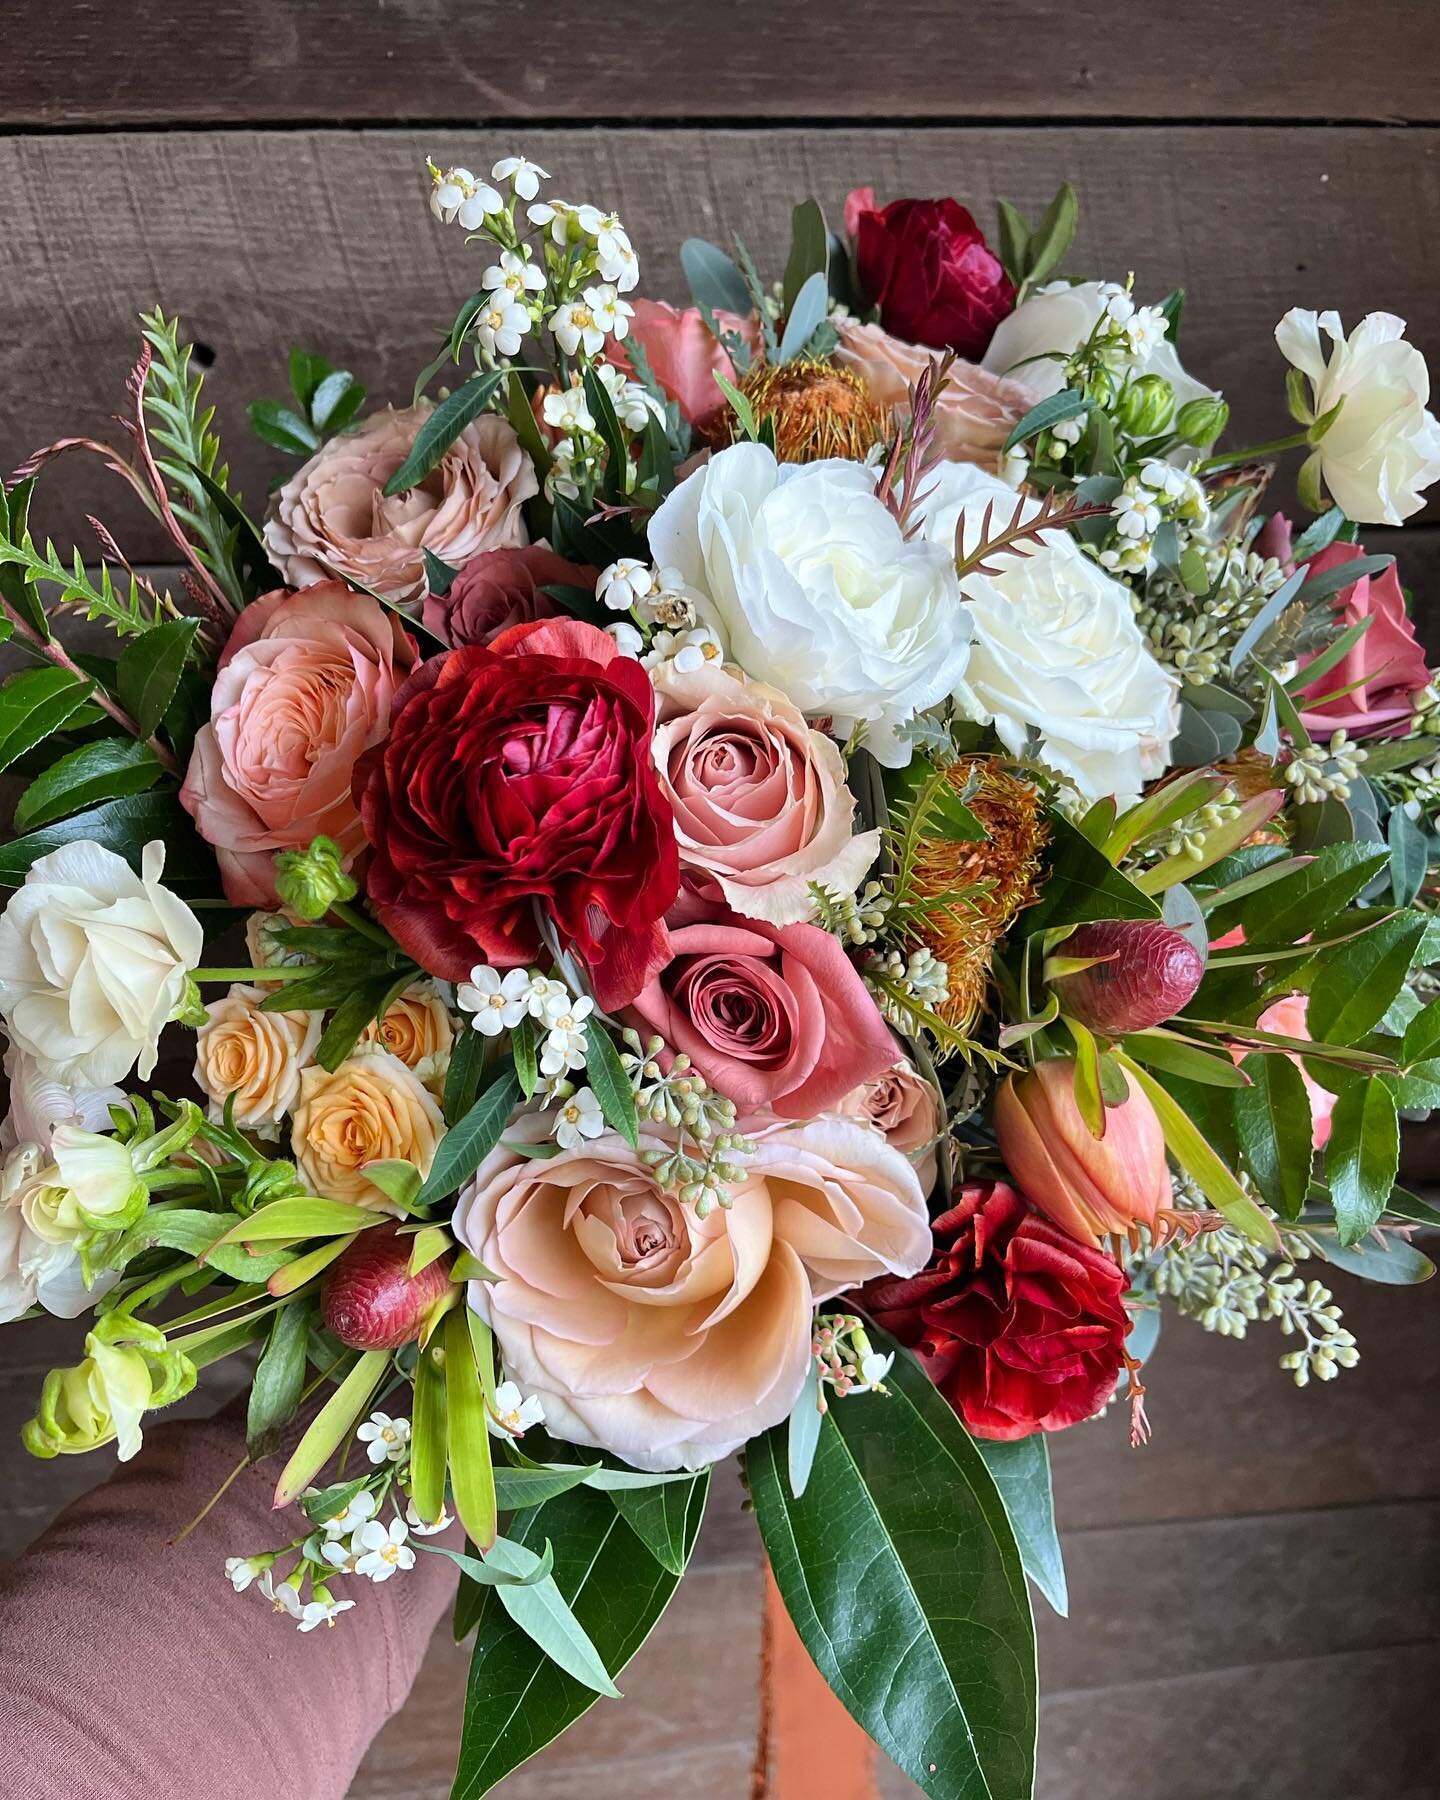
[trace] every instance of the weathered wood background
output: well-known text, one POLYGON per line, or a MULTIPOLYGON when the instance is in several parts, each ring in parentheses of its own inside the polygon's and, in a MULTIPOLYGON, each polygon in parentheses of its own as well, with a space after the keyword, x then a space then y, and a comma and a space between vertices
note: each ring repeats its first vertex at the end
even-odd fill
MULTIPOLYGON (((278 459, 246 436, 243 402, 285 388, 284 351, 297 341, 352 369, 379 399, 403 399, 479 269, 458 231, 439 228, 424 207, 423 156, 481 167, 521 147, 554 173, 557 193, 616 206, 636 238, 647 293, 678 298, 681 237, 742 232, 765 269, 782 253, 790 203, 808 191, 835 213, 847 188, 958 195, 988 224, 1000 194, 1034 213, 1067 175, 1083 203, 1073 267, 1112 275, 1133 267, 1143 293, 1189 288, 1182 351, 1190 368, 1228 392, 1239 430, 1264 438, 1283 429, 1282 368, 1269 334, 1289 304, 1399 311, 1434 364, 1440 362, 1440 11, 1433 0, 1230 0, 1139 9, 1091 0, 901 0, 885 9, 856 0, 530 6, 451 0, 10 0, 0 33, 0 469, 62 433, 97 430, 120 404, 140 307, 161 302, 205 349, 228 456, 254 502, 265 492, 278 459)), ((1331 1388, 1297 1392, 1276 1368, 1273 1327, 1237 1346, 1174 1322, 1152 1364, 1156 1443, 1131 1455, 1116 1417, 1065 1435, 1053 1448, 1074 1605, 1069 1623, 1042 1618, 1043 1800, 1296 1800, 1419 1800, 1436 1792, 1440 1313, 1431 1294, 1384 1291, 1336 1277, 1364 1359, 1331 1388)), ((744 1800, 758 1715, 759 1553, 733 1481, 722 1481, 690 1576, 658 1634, 628 1672, 624 1707, 606 1705, 506 1786, 517 1800, 648 1800, 683 1788, 699 1800, 744 1800)), ((447 1793, 463 1659, 440 1638, 408 1709, 376 1740, 355 1800, 432 1800, 447 1793)), ((39 524, 90 551, 84 515, 101 509, 136 562, 162 560, 166 546, 97 474, 62 469, 36 504, 39 524)), ((32 1464, 16 1451, 0 1462, 0 1553, 15 1553, 96 1466, 32 1464)), ((42 1321, 11 1330, 0 1347, 0 1422, 10 1443, 46 1367, 73 1354, 74 1330, 42 1321)), ((1428 642, 1440 648, 1440 525, 1421 524, 1396 545, 1428 642)), ((1412 1146, 1412 1179, 1434 1176, 1427 1150, 1412 1146)))

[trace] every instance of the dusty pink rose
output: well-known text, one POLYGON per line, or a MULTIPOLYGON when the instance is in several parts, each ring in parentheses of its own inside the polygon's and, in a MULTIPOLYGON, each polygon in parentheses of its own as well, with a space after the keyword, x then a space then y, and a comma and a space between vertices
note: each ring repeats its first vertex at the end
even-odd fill
POLYGON ((691 907, 692 922, 671 925, 672 960, 643 988, 630 1011, 631 1022, 660 1034, 672 1051, 688 1055, 703 1077, 744 1111, 768 1110, 785 1119, 806 1118, 833 1107, 858 1083, 874 1078, 897 1061, 896 1045, 868 990, 833 935, 810 924, 779 926, 742 918, 718 908, 691 907))
POLYGON ((855 1088, 842 1099, 837 1109, 841 1114, 863 1121, 882 1133, 889 1144, 910 1159, 926 1195, 934 1188, 937 1172, 936 1146, 942 1127, 938 1097, 932 1084, 919 1073, 908 1060, 901 1060, 891 1069, 855 1088))
POLYGON ((704 1219, 658 1182, 641 1154, 673 1147, 668 1135, 642 1134, 639 1154, 613 1132, 544 1160, 527 1159, 512 1146, 549 1140, 546 1119, 518 1120, 461 1194, 453 1220, 454 1233, 499 1279, 469 1284, 470 1303, 492 1324, 507 1371, 523 1390, 541 1396, 547 1429, 568 1441, 604 1448, 647 1470, 705 1466, 788 1416, 808 1371, 814 1305, 882 1272, 912 1274, 926 1262, 932 1241, 923 1194, 908 1161, 873 1132, 846 1120, 828 1119, 768 1133, 745 1160, 744 1177, 704 1219))
POLYGON ((215 848, 227 896, 239 906, 274 904, 273 851, 305 847, 316 834, 333 838, 350 861, 364 845, 363 830, 351 794, 351 773, 360 754, 387 735, 393 693, 416 661, 416 646, 397 618, 369 596, 358 595, 339 582, 325 582, 294 593, 281 589, 257 599, 241 613, 217 667, 210 722, 198 731, 180 797, 204 838, 215 848))
POLYGON ((482 551, 462 567, 445 596, 426 594, 422 616, 425 627, 450 645, 489 644, 500 632, 511 627, 565 614, 565 609, 542 590, 551 586, 579 586, 593 592, 599 570, 567 561, 543 544, 531 544, 518 547, 482 551))
POLYGON ((378 411, 354 431, 331 438, 274 495, 263 531, 269 555, 292 586, 300 587, 335 576, 348 577, 399 605, 419 600, 426 588, 423 549, 455 568, 486 550, 524 545, 528 538, 521 505, 539 490, 534 470, 508 421, 489 413, 469 424, 419 486, 390 498, 383 493, 385 484, 407 458, 418 431, 433 410, 428 400, 406 409, 378 411))
MULTIPOLYGON (((978 365, 958 359, 953 362, 935 409, 937 449, 946 460, 975 463, 993 474, 1000 468, 1003 446, 1014 426, 1036 404, 1036 394, 1019 380, 991 373, 978 365)), ((938 353, 903 342, 876 325, 852 321, 839 322, 840 343, 835 360, 860 376, 874 401, 892 410, 901 423, 909 418, 909 388, 938 353)))
MULTIPOLYGON (((1308 996, 1296 993, 1274 1002, 1262 1012, 1256 1022, 1259 1030, 1294 1039, 1309 1041, 1311 1036, 1308 1029, 1308 996)), ((1313 1148, 1320 1151, 1327 1143, 1331 1129, 1331 1117, 1337 1098, 1314 1081, 1306 1069, 1299 1054, 1291 1054, 1290 1059, 1299 1070, 1311 1107, 1313 1148)), ((1241 1045, 1232 1052, 1238 1064, 1250 1052, 1241 1045)))
POLYGON ((795 923, 814 914, 809 885, 815 882, 838 894, 854 892, 879 851, 879 832, 852 834, 855 808, 839 750, 831 738, 810 728, 799 710, 777 691, 712 664, 684 673, 669 663, 655 677, 659 721, 653 751, 664 794, 673 809, 682 870, 719 893, 735 912, 778 925, 795 923))
MULTIPOLYGON (((733 382, 737 377, 732 360, 706 324, 697 308, 678 309, 666 303, 632 296, 634 314, 628 335, 641 345, 656 381, 689 423, 703 431, 728 404, 715 379, 716 372, 733 382)), ((715 316, 723 331, 737 333, 753 350, 759 339, 755 321, 722 311, 715 316)), ((633 373, 633 366, 621 345, 607 347, 607 359, 633 373)))

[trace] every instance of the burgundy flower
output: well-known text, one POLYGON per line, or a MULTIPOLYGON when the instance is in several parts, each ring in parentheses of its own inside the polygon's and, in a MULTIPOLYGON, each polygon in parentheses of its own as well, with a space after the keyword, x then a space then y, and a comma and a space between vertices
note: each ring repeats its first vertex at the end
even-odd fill
POLYGON ((533 962, 542 955, 541 912, 591 969, 600 1005, 608 1009, 630 1002, 670 954, 662 917, 680 888, 673 822, 650 758, 655 703, 647 673, 594 627, 567 618, 516 627, 487 647, 465 646, 425 662, 396 694, 391 735, 356 768, 355 791, 371 852, 366 891, 383 924, 428 973, 462 980, 478 962, 506 968, 533 962))
POLYGON ((911 343, 952 350, 975 362, 983 355, 997 326, 1015 308, 1015 290, 971 214, 953 199, 901 199, 877 210, 871 190, 856 190, 846 203, 846 223, 854 235, 858 280, 869 301, 878 306, 884 330, 911 343))
POLYGON ((859 1291, 860 1303, 878 1323, 916 1353, 937 1387, 975 1436, 1008 1441, 1041 1430, 1058 1430, 1093 1416, 1110 1397, 1118 1382, 1128 1318, 1122 1299, 1126 1281, 1113 1259, 1073 1239, 1032 1210, 1011 1185, 995 1182, 966 1184, 956 1191, 954 1206, 933 1223, 937 1249, 927 1269, 911 1279, 873 1279, 859 1291))
POLYGON ((598 570, 571 563, 542 544, 483 551, 462 566, 446 595, 426 594, 422 620, 427 629, 452 646, 489 643, 505 629, 563 615, 565 609, 542 590, 554 586, 572 586, 594 591, 598 570))
POLYGON ((1087 969, 1062 977, 1054 983, 1066 1011, 1094 1030, 1115 1034, 1144 1031, 1173 1017, 1191 1001, 1205 972, 1204 958, 1184 935, 1159 920, 1115 920, 1081 925, 1064 943, 1060 953, 1068 959, 1100 958, 1087 969))

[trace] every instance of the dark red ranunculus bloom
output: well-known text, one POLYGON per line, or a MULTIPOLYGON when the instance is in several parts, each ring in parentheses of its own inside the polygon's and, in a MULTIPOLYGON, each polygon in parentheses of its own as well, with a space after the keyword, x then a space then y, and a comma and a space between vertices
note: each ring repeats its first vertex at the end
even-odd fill
POLYGON ((565 609, 542 590, 552 586, 575 586, 593 591, 599 570, 569 562, 542 544, 530 544, 481 552, 462 566, 445 595, 427 594, 422 617, 425 627, 451 646, 491 643, 504 629, 564 615, 565 609))
POLYGON ((974 1436, 1008 1441, 1041 1430, 1059 1430, 1093 1416, 1112 1395, 1119 1379, 1129 1318, 1121 1299, 1127 1282, 1112 1258, 1077 1241, 1037 1213, 1005 1182, 963 1184, 952 1208, 933 1223, 937 1249, 927 1269, 909 1279, 878 1278, 860 1290, 859 1301, 876 1322, 916 1352, 929 1375, 974 1436))
POLYGON ((917 345, 950 349, 972 361, 982 357, 997 326, 1015 308, 1015 289, 970 212, 952 199, 902 199, 875 209, 872 192, 860 189, 847 204, 847 220, 854 232, 858 281, 869 300, 878 307, 885 331, 917 345))
POLYGON ((565 618, 514 627, 488 647, 465 646, 423 663, 396 694, 390 736, 356 766, 355 794, 372 852, 366 871, 366 892, 382 923, 428 973, 463 980, 474 965, 518 966, 542 954, 538 907, 589 967, 601 1007, 627 1004, 669 956, 663 916, 680 889, 673 821, 652 765, 653 695, 647 672, 595 627, 565 618))

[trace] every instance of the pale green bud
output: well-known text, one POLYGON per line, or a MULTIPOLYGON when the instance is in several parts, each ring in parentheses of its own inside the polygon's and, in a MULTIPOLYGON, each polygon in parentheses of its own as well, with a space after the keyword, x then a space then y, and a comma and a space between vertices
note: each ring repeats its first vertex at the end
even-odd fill
POLYGON ((140 1420, 146 1411, 172 1403, 194 1388, 196 1368, 182 1353, 169 1349, 162 1331, 118 1311, 103 1317, 86 1339, 86 1358, 72 1368, 53 1371, 45 1378, 38 1413, 22 1427, 22 1440, 28 1452, 40 1458, 83 1453, 114 1441, 121 1461, 134 1457, 141 1444, 140 1420))
POLYGON ((1229 420, 1229 408, 1225 401, 1217 397, 1193 399, 1180 408, 1174 419, 1176 433, 1182 441, 1200 447, 1211 445, 1223 435, 1229 420))
POLYGON ((357 892, 356 882, 344 871, 340 847, 327 837, 316 836, 305 851, 278 852, 274 861, 275 886, 281 901, 301 917, 311 921, 319 920, 335 903, 349 901, 357 892))
POLYGON ((1116 416, 1122 427, 1134 437, 1141 438, 1158 435, 1167 429, 1175 415, 1175 394, 1170 382, 1158 374, 1146 374, 1131 382, 1121 394, 1116 405, 1116 416))

